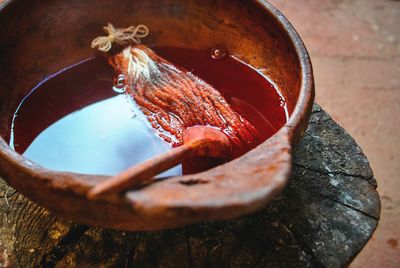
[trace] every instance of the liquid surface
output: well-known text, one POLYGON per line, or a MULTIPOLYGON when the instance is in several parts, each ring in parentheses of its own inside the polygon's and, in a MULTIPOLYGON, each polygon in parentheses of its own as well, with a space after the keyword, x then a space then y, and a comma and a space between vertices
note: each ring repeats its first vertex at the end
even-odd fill
MULTIPOLYGON (((18 152, 35 162, 47 168, 59 171, 69 171, 90 174, 114 175, 133 165, 140 163, 170 149, 170 145, 157 136, 138 107, 128 95, 113 90, 115 74, 103 58, 92 58, 67 68, 49 77, 32 90, 21 102, 16 112, 12 123, 10 144, 18 152)), ((157 48, 156 52, 171 62, 192 72, 212 85, 220 91, 236 111, 250 121, 262 134, 264 139, 270 138, 286 121, 286 108, 275 87, 262 75, 252 68, 230 56, 220 59, 214 59, 209 51, 201 51, 177 48, 157 48)), ((184 165, 183 173, 192 173, 208 168, 210 163, 202 163, 198 161, 184 165)), ((178 166, 161 175, 163 176, 182 175, 182 166, 178 166)))

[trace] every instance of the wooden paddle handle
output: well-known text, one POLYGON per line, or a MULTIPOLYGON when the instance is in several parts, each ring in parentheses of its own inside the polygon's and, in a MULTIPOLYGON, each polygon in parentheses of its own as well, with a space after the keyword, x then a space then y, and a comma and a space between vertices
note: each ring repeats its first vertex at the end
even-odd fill
POLYGON ((95 187, 88 192, 87 197, 93 200, 98 199, 102 196, 114 193, 118 193, 128 188, 133 187, 152 177, 177 165, 182 162, 186 158, 190 156, 195 155, 198 148, 195 143, 188 143, 167 152, 128 169, 116 176, 95 187))

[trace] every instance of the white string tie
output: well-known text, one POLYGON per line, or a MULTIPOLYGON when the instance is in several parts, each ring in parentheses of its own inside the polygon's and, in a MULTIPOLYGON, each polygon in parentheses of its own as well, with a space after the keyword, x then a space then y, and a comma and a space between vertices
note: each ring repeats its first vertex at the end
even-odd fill
POLYGON ((111 23, 107 23, 109 24, 103 28, 108 35, 109 36, 101 36, 94 39, 91 44, 91 48, 98 48, 99 51, 108 52, 112 47, 112 43, 114 42, 121 45, 125 45, 131 42, 138 44, 140 44, 142 38, 148 36, 149 30, 147 26, 141 24, 136 26, 131 26, 127 28, 115 28, 111 23))

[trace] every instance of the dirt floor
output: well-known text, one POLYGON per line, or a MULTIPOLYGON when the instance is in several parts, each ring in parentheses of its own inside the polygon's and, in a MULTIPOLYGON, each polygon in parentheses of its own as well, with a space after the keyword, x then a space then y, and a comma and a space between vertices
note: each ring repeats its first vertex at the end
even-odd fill
POLYGON ((400 188, 400 0, 269 0, 286 15, 301 35, 310 53, 314 68, 317 96, 316 101, 326 110, 352 135, 361 146, 368 157, 378 182, 378 188, 382 201, 382 212, 379 226, 372 239, 354 261, 350 267, 400 267, 400 196, 399 192, 400 188))

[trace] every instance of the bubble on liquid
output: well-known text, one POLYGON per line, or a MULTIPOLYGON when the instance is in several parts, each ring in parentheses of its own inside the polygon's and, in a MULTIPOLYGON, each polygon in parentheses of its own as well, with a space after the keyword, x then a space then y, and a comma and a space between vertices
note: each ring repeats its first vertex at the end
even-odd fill
POLYGON ((282 107, 286 106, 286 101, 282 96, 280 99, 280 106, 282 107))
POLYGON ((223 48, 213 48, 211 52, 211 56, 212 58, 217 60, 225 58, 228 54, 227 50, 223 48))
POLYGON ((123 74, 119 74, 117 78, 114 87, 113 85, 113 90, 118 93, 125 93, 126 91, 127 86, 126 85, 126 80, 124 75, 123 74))

